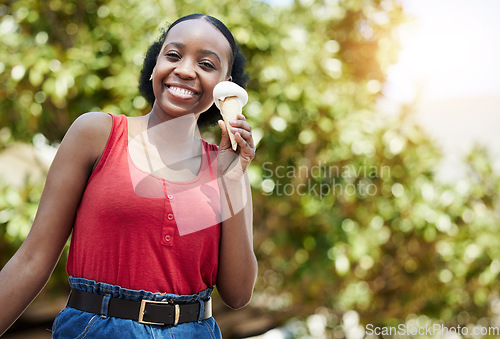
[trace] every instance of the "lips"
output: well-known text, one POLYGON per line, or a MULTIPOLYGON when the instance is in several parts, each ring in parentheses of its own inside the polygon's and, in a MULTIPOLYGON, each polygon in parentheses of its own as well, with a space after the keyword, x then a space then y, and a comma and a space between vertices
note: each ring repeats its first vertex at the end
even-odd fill
POLYGON ((181 86, 174 84, 166 84, 165 86, 171 94, 177 97, 185 99, 188 99, 198 95, 200 93, 193 89, 185 86, 181 86))

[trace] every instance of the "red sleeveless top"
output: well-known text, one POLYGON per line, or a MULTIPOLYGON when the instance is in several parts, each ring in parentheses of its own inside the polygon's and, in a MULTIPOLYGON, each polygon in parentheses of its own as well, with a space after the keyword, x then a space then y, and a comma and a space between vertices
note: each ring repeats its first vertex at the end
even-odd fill
POLYGON ((73 277, 90 279, 130 289, 179 294, 193 294, 215 285, 216 281, 221 230, 219 189, 217 183, 217 146, 203 142, 202 166, 195 179, 185 182, 171 182, 141 170, 133 162, 128 151, 128 128, 126 116, 112 115, 113 120, 112 131, 100 161, 89 179, 76 215, 67 264, 67 273, 73 277))

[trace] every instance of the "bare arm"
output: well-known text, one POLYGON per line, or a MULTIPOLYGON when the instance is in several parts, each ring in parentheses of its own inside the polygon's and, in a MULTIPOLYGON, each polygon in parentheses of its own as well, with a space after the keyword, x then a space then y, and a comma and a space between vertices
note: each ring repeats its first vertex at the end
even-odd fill
MULTIPOLYGON (((224 188, 227 190, 231 204, 231 209, 239 210, 236 214, 226 219, 222 223, 222 230, 219 257, 219 265, 217 283, 217 288, 221 297, 226 304, 232 308, 237 309, 243 307, 250 301, 255 283, 257 272, 257 262, 253 251, 252 206, 250 187, 246 175, 244 182, 236 184, 229 182, 225 179, 224 188), (241 210, 238 206, 244 206, 241 210)), ((222 209, 228 208, 228 205, 222 209)))
POLYGON ((96 163, 103 151, 111 130, 111 117, 101 113, 89 113, 78 118, 71 127, 64 138, 49 171, 36 216, 29 234, 20 248, 0 272, 0 334, 3 334, 22 313, 46 284, 60 256, 66 242, 71 232, 76 212, 88 179, 96 163))
POLYGON ((219 186, 221 194, 222 221, 222 230, 219 255, 219 264, 217 280, 217 288, 222 299, 227 305, 234 309, 242 308, 250 301, 257 276, 257 261, 253 249, 253 217, 251 192, 248 177, 246 170, 255 153, 250 126, 241 115, 233 126, 237 127, 235 137, 240 147, 239 156, 228 150, 230 143, 226 133, 224 124, 220 124, 223 132, 220 148, 225 150, 225 155, 219 156, 219 161, 227 163, 231 162, 227 158, 233 158, 229 171, 226 164, 219 167, 225 174, 219 178, 219 186))

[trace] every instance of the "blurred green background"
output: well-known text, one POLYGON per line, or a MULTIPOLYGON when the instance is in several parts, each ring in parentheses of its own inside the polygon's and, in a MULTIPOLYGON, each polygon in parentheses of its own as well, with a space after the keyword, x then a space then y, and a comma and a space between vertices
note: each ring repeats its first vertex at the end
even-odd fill
MULTIPOLYGON (((259 277, 250 308, 271 320, 260 327, 261 332, 276 326, 283 330, 273 332, 277 338, 362 338, 366 325, 383 326, 441 324, 452 327, 499 326, 500 305, 498 276, 500 272, 499 201, 500 182, 485 148, 475 147, 466 158, 467 178, 451 183, 437 180, 435 172, 442 156, 433 141, 412 121, 413 105, 402 105, 399 114, 381 118, 376 105, 390 65, 396 62, 399 44, 394 30, 408 19, 397 0, 303 0, 281 7, 258 1, 85 0, 10 0, 0 8, 0 160, 4 178, 0 178, 0 265, 4 265, 26 237, 37 209, 47 167, 57 145, 72 122, 83 112, 100 111, 136 116, 149 112, 150 108, 137 91, 137 81, 145 51, 166 24, 183 15, 199 12, 219 17, 230 28, 248 60, 250 100, 243 111, 252 125, 258 153, 249 170, 254 200, 254 244, 259 263, 259 277), (26 165, 6 174, 21 157, 26 165)), ((46 305, 67 292, 64 254, 46 288, 34 303, 46 305)), ((218 143, 217 130, 211 128, 201 131, 208 140, 218 143)), ((227 337, 238 336, 227 327, 227 337)))

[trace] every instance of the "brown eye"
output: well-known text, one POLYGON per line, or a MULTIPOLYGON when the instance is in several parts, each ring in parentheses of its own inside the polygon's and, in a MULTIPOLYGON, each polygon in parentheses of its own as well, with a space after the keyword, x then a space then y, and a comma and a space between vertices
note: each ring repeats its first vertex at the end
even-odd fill
POLYGON ((200 65, 206 68, 215 69, 215 67, 211 62, 207 61, 204 61, 200 62, 200 65))
POLYGON ((165 54, 166 57, 173 59, 180 59, 181 57, 177 52, 171 51, 165 54))

